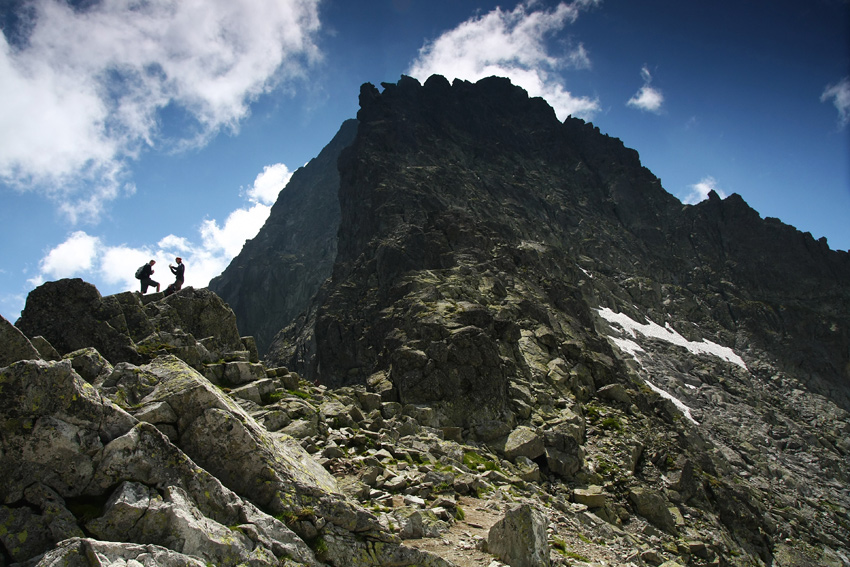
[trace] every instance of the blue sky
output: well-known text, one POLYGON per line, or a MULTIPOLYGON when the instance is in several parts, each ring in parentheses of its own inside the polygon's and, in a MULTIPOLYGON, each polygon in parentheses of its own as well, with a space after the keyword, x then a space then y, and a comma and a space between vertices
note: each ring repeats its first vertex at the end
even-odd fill
POLYGON ((546 98, 561 119, 570 114, 587 119, 640 153, 643 164, 659 176, 666 190, 686 202, 697 202, 712 188, 722 195, 738 193, 764 217, 776 217, 844 251, 850 243, 850 0, 765 1, 599 0, 500 2, 469 0, 147 0, 1 0, 0 5, 0 213, 0 314, 15 322, 28 292, 43 281, 78 276, 95 284, 103 295, 136 288, 135 268, 152 257, 158 261, 155 277, 164 285, 173 280, 166 266, 178 255, 185 259, 187 285, 204 287, 257 231, 292 172, 317 154, 346 119, 355 117, 360 84, 397 81, 403 73, 424 81, 432 72, 473 81, 489 75, 507 76, 534 95, 546 98))

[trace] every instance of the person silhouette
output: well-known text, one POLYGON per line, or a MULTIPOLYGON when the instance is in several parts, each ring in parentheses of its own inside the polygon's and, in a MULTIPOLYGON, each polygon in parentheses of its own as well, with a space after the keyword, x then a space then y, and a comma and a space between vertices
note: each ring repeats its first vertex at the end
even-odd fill
POLYGON ((182 257, 176 257, 177 267, 169 264, 169 268, 175 276, 175 281, 166 288, 165 295, 167 296, 180 290, 184 282, 184 278, 185 266, 182 262, 182 257))
POLYGON ((154 272, 153 267, 156 261, 152 259, 148 263, 143 265, 140 269, 140 273, 139 277, 141 286, 141 294, 146 294, 148 287, 156 286, 156 291, 160 292, 160 284, 152 279, 151 277, 154 272))

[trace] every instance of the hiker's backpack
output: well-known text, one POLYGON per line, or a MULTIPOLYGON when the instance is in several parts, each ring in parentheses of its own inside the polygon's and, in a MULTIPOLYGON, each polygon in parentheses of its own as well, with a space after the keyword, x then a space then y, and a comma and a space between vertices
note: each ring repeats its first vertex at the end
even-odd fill
POLYGON ((140 280, 142 278, 142 274, 146 264, 138 268, 135 273, 135 278, 140 280))

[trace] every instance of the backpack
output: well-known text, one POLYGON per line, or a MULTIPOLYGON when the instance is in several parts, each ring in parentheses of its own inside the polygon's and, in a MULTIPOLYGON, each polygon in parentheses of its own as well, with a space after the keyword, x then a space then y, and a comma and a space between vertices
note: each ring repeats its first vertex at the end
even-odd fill
POLYGON ((142 278, 142 274, 144 269, 147 264, 145 264, 138 268, 135 273, 135 278, 140 280, 142 278))

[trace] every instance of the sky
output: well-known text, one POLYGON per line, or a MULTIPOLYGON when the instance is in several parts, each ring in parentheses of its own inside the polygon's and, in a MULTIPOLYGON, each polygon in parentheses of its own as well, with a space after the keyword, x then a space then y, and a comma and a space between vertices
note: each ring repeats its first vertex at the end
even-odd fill
POLYGON ((472 81, 498 74, 548 101, 560 119, 579 116, 635 149, 666 190, 690 205, 714 190, 723 197, 737 193, 764 217, 775 217, 842 251, 850 247, 850 0, 596 0, 499 2, 479 0, 0 0, 0 316, 16 322, 31 290, 47 281, 76 276, 94 284, 103 295, 139 289, 134 270, 149 259, 157 260, 154 277, 164 287, 174 279, 167 267, 180 255, 186 266, 186 285, 205 287, 258 231, 292 173, 322 151, 345 119, 356 117, 360 84, 396 83, 403 74, 425 81, 432 73, 472 81))

